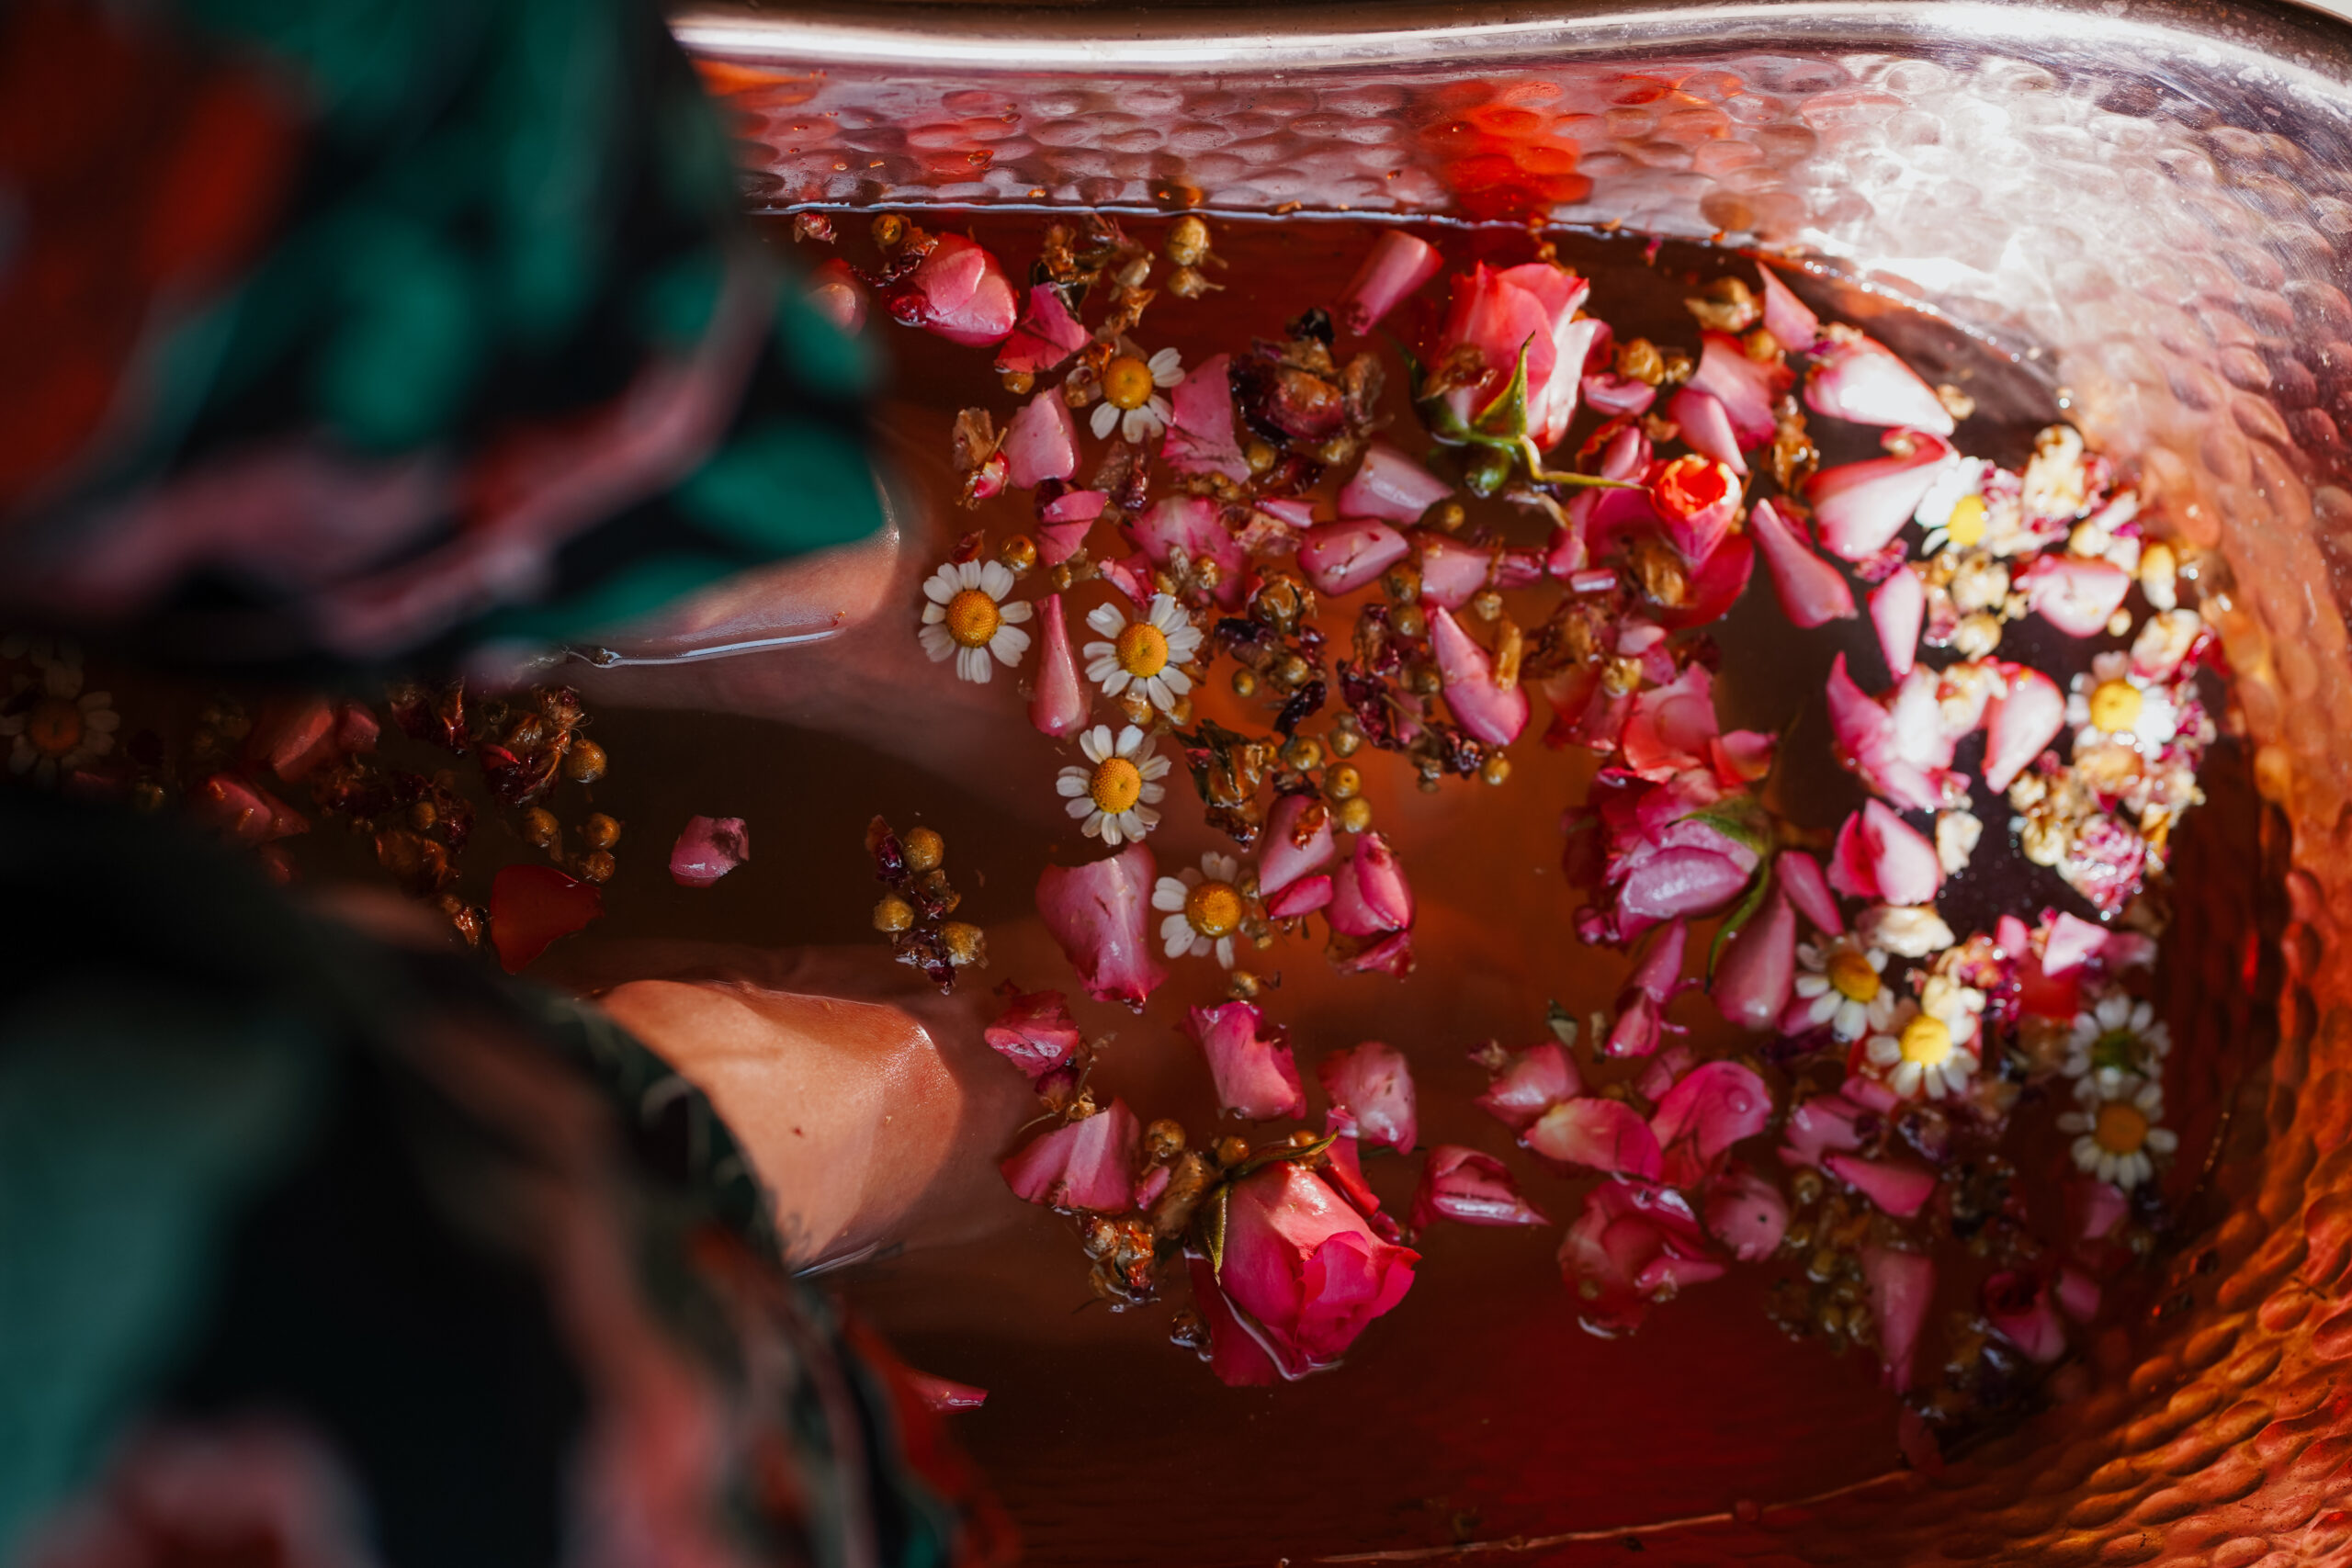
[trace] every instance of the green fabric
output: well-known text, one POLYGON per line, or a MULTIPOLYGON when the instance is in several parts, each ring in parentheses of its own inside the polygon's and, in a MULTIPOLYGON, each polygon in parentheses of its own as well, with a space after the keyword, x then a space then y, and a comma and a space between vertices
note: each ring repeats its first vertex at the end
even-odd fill
POLYGON ((145 1385, 164 1371, 201 1314, 233 1210, 277 1169, 301 1140, 325 1062, 318 1040, 289 1018, 230 1008, 208 1010, 171 993, 142 995, 133 976, 119 987, 48 999, 47 1007, 11 1018, 0 1032, 0 1551, 89 1469, 145 1385))

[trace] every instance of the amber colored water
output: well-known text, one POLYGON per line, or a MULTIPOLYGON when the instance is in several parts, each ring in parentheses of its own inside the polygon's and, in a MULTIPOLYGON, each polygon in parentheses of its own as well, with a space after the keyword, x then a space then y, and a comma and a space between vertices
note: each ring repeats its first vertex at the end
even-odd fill
MULTIPOLYGON (((954 1419, 1039 1564, 1252 1564, 1569 1531, 1611 1531, 1867 1484, 1896 1470, 1895 1405, 1863 1360, 1782 1338, 1760 1308, 1770 1269, 1744 1268, 1657 1311, 1636 1338, 1609 1343, 1578 1329, 1553 1258, 1559 1232, 1433 1228, 1414 1291, 1364 1335, 1342 1370, 1286 1387, 1229 1391, 1168 1340, 1165 1307, 1116 1314, 1091 1302, 1068 1224, 1004 1195, 995 1230, 967 1244, 862 1263, 835 1276, 841 1289, 917 1366, 989 1389, 987 1407, 954 1419)), ((649 826, 707 811, 752 819, 753 862, 708 891, 672 886, 650 837, 624 857, 603 931, 779 944, 866 942, 873 889, 858 840, 872 813, 941 829, 967 905, 1009 956, 981 980, 1075 988, 1074 976, 1022 933, 1038 867, 1088 852, 1051 795, 1057 755, 1001 684, 971 700, 997 705, 1002 750, 923 757, 921 737, 885 750, 745 717, 687 712, 605 711, 597 730, 615 760, 599 807, 649 826)), ((1555 1221, 1574 1214, 1577 1186, 1539 1172, 1470 1101, 1485 1081, 1463 1053, 1484 1039, 1531 1043, 1552 997, 1582 1012, 1606 1005, 1623 962, 1577 944, 1558 867, 1557 814, 1589 776, 1589 757, 1544 750, 1530 732, 1508 784, 1419 795, 1394 759, 1363 755, 1368 790, 1421 896, 1420 967, 1408 982, 1333 976, 1305 940, 1267 955, 1284 978, 1269 1009, 1292 1026, 1303 1069, 1325 1050, 1378 1037, 1408 1053, 1420 1085, 1423 1143, 1461 1142, 1507 1156, 1555 1221)), ((1780 805, 1804 823, 1833 825, 1860 796, 1829 760, 1818 687, 1833 651, 1870 647, 1865 622, 1794 634, 1781 622, 1762 576, 1721 627, 1726 723, 1788 729, 1780 805)), ((1227 289, 1198 303, 1161 299, 1137 335, 1148 350, 1172 343, 1190 363, 1265 334, 1341 284, 1369 240, 1363 225, 1306 222, 1220 229, 1227 289)), ((1214 1112, 1204 1072, 1174 1022, 1220 985, 1207 961, 1182 964, 1142 1018, 1080 1001, 1082 1021, 1115 1035, 1099 1080, 1138 1110, 1207 1129, 1214 1112)), ((2008 462, 2055 406, 2032 368, 1915 314, 1872 322, 1931 376, 1964 385, 1980 401, 1963 445, 2008 462)), ((949 421, 959 406, 1013 412, 981 351, 956 349, 879 321, 897 369, 887 424, 910 444, 910 479, 942 484, 949 421)), ((2258 856, 2251 793, 2233 784, 2188 827, 2182 864, 2223 893, 2197 903, 2199 957, 2175 987, 2232 983, 2258 856)), ((1594 307, 1621 331, 1696 344, 1678 300, 1690 278, 1735 259, 1674 246, 1647 262, 1639 241, 1587 239, 1563 244, 1563 256, 1596 278, 1594 307)), ((2218 1105, 2238 1066, 2193 1047, 2178 1057, 2174 1095, 2218 1105)), ((1180 782, 1169 824, 1151 841, 1165 870, 1219 844, 1196 825, 1180 782)), ((2051 887, 1985 879, 1954 888, 1956 912, 2058 902, 2051 887)), ((934 522, 930 560, 951 530, 1021 531, 1031 520, 1025 496, 934 522)), ((1020 274, 1035 245, 1031 219, 974 224, 1020 274)), ((1394 1208, 1406 1205, 1417 1163, 1374 1157, 1367 1174, 1394 1208)), ((1494 230, 1455 237, 1462 253, 1526 259, 1525 235, 1494 230)), ((2211 1120, 2188 1111, 2185 1190, 2211 1120)), ((1713 1010, 1694 997, 1676 1010, 1706 1040, 1713 1010)), ((910 586, 898 608, 911 641, 917 602, 910 586)))

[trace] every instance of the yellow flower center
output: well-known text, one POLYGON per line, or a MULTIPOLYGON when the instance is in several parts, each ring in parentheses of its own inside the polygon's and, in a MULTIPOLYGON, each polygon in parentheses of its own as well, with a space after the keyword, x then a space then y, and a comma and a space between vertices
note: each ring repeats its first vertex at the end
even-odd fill
POLYGON ((2110 733, 2130 730, 2139 720, 2143 708, 2143 694, 2127 679, 2116 678, 2100 682, 2089 694, 2087 705, 2090 721, 2098 729, 2110 733))
POLYGON ((1947 526, 1947 536, 1951 543, 1962 548, 1973 548, 1983 541, 1986 533, 1986 505, 1981 496, 1972 494, 1962 498, 1955 505, 1947 526))
POLYGON ((1097 809, 1116 816, 1132 808, 1139 798, 1143 783, 1140 770, 1134 761, 1123 757, 1112 756, 1095 766, 1089 782, 1089 794, 1097 809))
POLYGON ((1867 1004, 1878 996, 1882 984, 1880 976, 1860 952, 1849 948, 1838 950, 1830 956, 1825 967, 1825 973, 1832 987, 1842 996, 1852 1000, 1867 1004))
POLYGON ((1927 1067, 1940 1066, 1951 1055, 1954 1047, 1951 1031, 1945 1023, 1930 1015, 1921 1014, 1911 1020, 1904 1028, 1899 1038, 1899 1048, 1903 1061, 1927 1067))
POLYGON ((1154 393, 1155 382, 1151 369, 1144 360, 1129 355, 1122 355, 1112 360, 1102 372, 1102 384, 1106 400, 1121 410, 1133 410, 1143 406, 1154 393))
POLYGON ((1193 930, 1204 936, 1214 939, 1230 935, 1239 927, 1245 911, 1241 898, 1235 886, 1221 881, 1206 881, 1191 890, 1185 900, 1184 914, 1193 930))
POLYGON ((85 730, 84 716, 76 704, 69 700, 51 698, 40 703, 28 717, 25 734, 31 746, 47 757, 61 757, 73 750, 83 740, 85 730))
POLYGON ((1146 679, 1158 674, 1168 665, 1170 652, 1167 637, 1159 627, 1147 621, 1129 624, 1119 635, 1114 645, 1115 655, 1122 671, 1137 679, 1146 679))
POLYGON ((2092 1134, 2098 1146, 2108 1153, 2120 1156, 2137 1152, 2145 1143, 2150 1128, 2149 1118, 2136 1106, 2125 1101, 2111 1101, 2103 1105, 2098 1112, 2092 1134))
POLYGON ((956 593, 947 605, 944 623, 953 639, 964 648, 982 648, 989 644, 1001 626, 1002 618, 999 605, 985 591, 969 587, 956 593))

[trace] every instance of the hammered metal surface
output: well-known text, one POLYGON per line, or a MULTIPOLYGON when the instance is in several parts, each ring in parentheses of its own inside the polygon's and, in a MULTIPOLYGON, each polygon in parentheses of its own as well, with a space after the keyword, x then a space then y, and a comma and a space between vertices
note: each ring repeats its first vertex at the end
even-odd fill
MULTIPOLYGON (((2352 1560, 2352 1002, 2339 944, 2352 909, 2352 678, 2343 611, 2352 557, 2352 494, 2340 480, 2352 391, 2352 31, 2285 6, 1796 3, 1589 12, 1449 11, 1442 27, 1374 6, 1350 11, 684 13, 678 30, 743 117, 763 204, 1035 204, 1375 213, 1473 220, 1537 215, 1773 249, 1922 300, 2045 365, 2088 434, 2141 467, 2168 526, 2222 560, 2221 626, 2256 741, 2255 780, 2292 832, 2269 870, 2290 915, 2273 960, 2203 976, 2195 1030, 2249 1028, 2257 974, 2278 976, 2278 1049, 2266 1081, 2246 1086, 2211 1233, 2182 1248, 2177 1288, 2155 1316, 2096 1346, 2101 1386, 1932 1481, 1908 1476, 1828 1500, 1645 1533, 1649 1561, 1668 1562, 2143 1564, 2260 1568, 2352 1560)), ((1407 1557, 1557 1564, 1627 1562, 1623 1532, 1407 1557)))

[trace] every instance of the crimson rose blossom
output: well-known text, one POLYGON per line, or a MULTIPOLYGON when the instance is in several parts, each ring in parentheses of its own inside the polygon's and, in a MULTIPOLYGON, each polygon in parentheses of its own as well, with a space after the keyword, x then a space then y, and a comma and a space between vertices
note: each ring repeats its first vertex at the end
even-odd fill
POLYGON ((1282 1161, 1238 1183, 1229 1195, 1223 1258, 1216 1279, 1224 1297, 1248 1317, 1245 1325, 1287 1379, 1334 1364, 1371 1321, 1396 1306, 1412 1285, 1419 1253, 1383 1239, 1322 1176, 1298 1163, 1282 1161))

